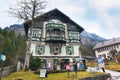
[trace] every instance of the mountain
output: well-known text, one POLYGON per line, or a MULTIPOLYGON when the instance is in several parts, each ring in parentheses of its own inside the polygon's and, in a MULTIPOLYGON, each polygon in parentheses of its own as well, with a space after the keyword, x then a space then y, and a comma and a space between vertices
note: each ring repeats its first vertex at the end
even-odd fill
POLYGON ((106 39, 95 34, 84 31, 80 34, 81 36, 81 42, 84 44, 95 44, 99 42, 105 41, 106 39))
POLYGON ((5 29, 9 31, 12 30, 14 30, 16 34, 16 35, 21 34, 21 35, 25 35, 25 33, 23 25, 19 24, 12 24, 14 25, 10 25, 10 27, 6 27, 5 29))
MULTIPOLYGON (((81 42, 84 44, 95 44, 102 41, 105 41, 106 39, 99 36, 95 34, 84 31, 80 34, 81 36, 81 42)), ((24 35, 25 35, 25 33, 23 25, 19 24, 12 24, 14 25, 10 25, 10 27, 6 27, 5 29, 9 31, 12 30, 14 30, 17 35, 19 34, 24 35)))

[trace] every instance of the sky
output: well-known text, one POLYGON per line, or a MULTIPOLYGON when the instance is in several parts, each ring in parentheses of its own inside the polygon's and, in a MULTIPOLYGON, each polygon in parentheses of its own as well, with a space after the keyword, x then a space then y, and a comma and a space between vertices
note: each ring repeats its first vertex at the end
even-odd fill
MULTIPOLYGON (((49 11, 55 8, 59 9, 59 10, 65 14, 78 24, 84 28, 87 32, 94 33, 100 36, 108 39, 120 37, 120 0, 47 0, 48 5, 46 9, 45 8, 45 12, 49 11)), ((14 5, 15 4, 15 0, 1 0, 0 5, 0 27, 4 28, 13 24, 22 24, 23 22, 15 18, 10 16, 7 12, 8 9, 9 11, 9 7, 14 5)))

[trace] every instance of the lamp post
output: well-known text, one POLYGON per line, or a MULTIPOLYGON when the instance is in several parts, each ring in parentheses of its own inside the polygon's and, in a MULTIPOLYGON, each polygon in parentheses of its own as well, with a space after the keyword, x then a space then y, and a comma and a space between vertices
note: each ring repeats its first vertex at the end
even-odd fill
POLYGON ((1 80, 3 67, 3 61, 7 60, 6 59, 6 56, 1 54, 0 55, 1 66, 0 69, 0 80, 1 80))

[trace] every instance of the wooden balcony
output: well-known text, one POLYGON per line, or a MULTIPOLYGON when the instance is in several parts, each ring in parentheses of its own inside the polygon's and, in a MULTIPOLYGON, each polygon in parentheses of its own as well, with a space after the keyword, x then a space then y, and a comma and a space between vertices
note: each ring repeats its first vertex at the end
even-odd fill
POLYGON ((46 37, 45 40, 46 42, 51 43, 66 43, 66 39, 65 38, 60 36, 61 37, 57 36, 56 37, 54 36, 48 36, 50 37, 46 37))
POLYGON ((65 30, 65 26, 62 24, 53 23, 50 23, 46 24, 46 30, 53 29, 59 29, 63 31, 65 30))

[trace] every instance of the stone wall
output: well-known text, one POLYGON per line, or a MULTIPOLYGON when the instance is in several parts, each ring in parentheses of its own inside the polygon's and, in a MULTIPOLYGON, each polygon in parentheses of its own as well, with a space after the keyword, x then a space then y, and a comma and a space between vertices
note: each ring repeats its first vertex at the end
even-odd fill
POLYGON ((88 77, 81 79, 78 80, 112 80, 111 77, 112 76, 108 73, 109 74, 102 74, 91 77, 88 77))
POLYGON ((7 66, 9 67, 4 67, 2 73, 2 77, 8 76, 9 74, 16 71, 16 67, 14 66, 7 66))

